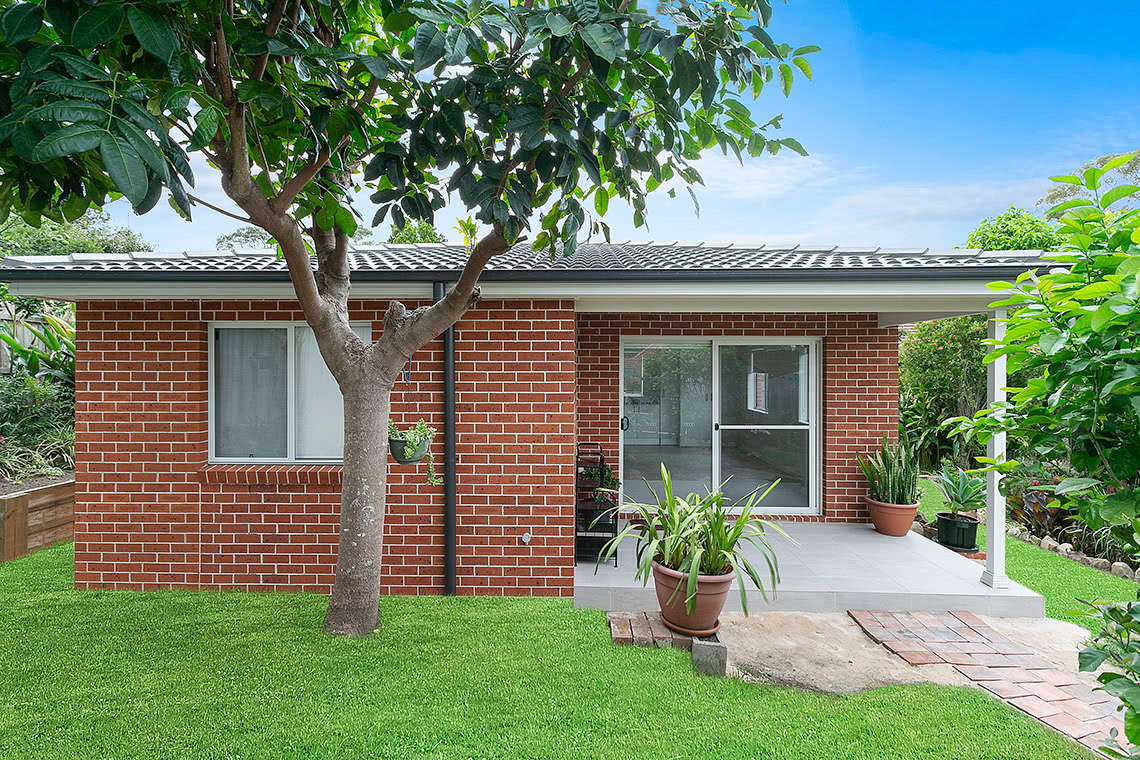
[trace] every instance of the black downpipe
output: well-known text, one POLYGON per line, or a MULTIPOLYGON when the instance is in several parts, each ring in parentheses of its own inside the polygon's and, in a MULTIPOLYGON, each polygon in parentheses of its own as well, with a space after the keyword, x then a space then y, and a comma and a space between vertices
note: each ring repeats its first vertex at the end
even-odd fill
MULTIPOLYGON (((444 349, 443 369, 444 385, 444 553, 444 594, 453 597, 456 593, 456 421, 455 394, 455 344, 454 327, 450 327, 443 333, 444 349)), ((443 299, 446 293, 445 282, 433 282, 433 300, 437 302, 443 299)))

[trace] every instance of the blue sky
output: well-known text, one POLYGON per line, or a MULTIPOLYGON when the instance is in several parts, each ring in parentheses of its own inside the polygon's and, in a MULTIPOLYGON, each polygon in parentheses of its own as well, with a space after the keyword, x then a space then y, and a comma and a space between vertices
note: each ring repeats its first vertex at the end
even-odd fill
MULTIPOLYGON (((977 222, 1014 204, 1031 209, 1049 186, 1048 176, 1065 173, 1097 155, 1140 149, 1140 47, 1133 39, 1140 22, 1140 2, 1091 0, 1079 4, 1044 1, 991 0, 984 2, 790 0, 786 5, 776 0, 772 37, 796 45, 818 43, 824 50, 811 56, 814 81, 797 80, 790 99, 768 87, 753 107, 758 120, 784 113, 782 136, 797 137, 811 155, 805 159, 788 152, 740 163, 714 152, 699 163, 707 186, 696 189, 702 210, 697 217, 686 193, 654 195, 649 205, 649 229, 634 229, 628 209, 613 203, 607 215, 616 239, 941 247, 960 245, 977 222)), ((141 218, 120 202, 110 207, 116 223, 137 229, 160 250, 210 250, 216 237, 235 228, 237 223, 205 208, 197 211, 194 223, 183 222, 163 203, 141 218)), ((228 206, 211 170, 197 161, 202 196, 228 206)), ((455 204, 442 213, 436 228, 455 241, 454 219, 468 214, 455 204)), ((387 238, 386 225, 377 230, 377 239, 387 238)))

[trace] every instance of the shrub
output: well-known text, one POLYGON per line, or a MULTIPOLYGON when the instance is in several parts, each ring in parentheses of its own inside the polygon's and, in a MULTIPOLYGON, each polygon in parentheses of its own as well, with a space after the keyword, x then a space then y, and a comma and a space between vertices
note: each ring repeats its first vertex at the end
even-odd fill
MULTIPOLYGON (((1078 176, 1054 177, 1059 182, 1081 188, 1089 197, 1075 198, 1052 209, 1059 217, 1067 253, 1051 256, 1056 265, 1045 272, 1025 272, 1013 282, 994 283, 989 286, 1005 296, 991 306, 1011 308, 1004 338, 994 342, 988 361, 1006 355, 1010 371, 1022 371, 1023 382, 1012 382, 1008 401, 950 421, 956 433, 982 444, 1000 430, 1023 451, 1033 452, 1047 461, 1065 461, 1073 467, 1073 475, 1049 486, 1061 507, 1079 510, 1080 516, 1093 530, 1108 526, 1130 552, 1140 551, 1140 402, 1140 359, 1135 338, 1140 326, 1140 210, 1121 211, 1118 204, 1140 193, 1140 186, 1122 184, 1104 192, 1105 174, 1126 165, 1133 157, 1126 154, 1078 176)), ((1011 462, 986 462, 990 467, 1007 469, 1011 462)))
POLYGON ((74 469, 74 388, 62 383, 41 379, 22 373, 0 378, 0 480, 21 481, 31 477, 60 475, 63 471, 74 469))
POLYGON ((986 405, 986 372, 984 364, 986 329, 984 316, 970 316, 920 323, 902 337, 899 353, 900 419, 914 446, 923 466, 934 466, 944 458, 949 458, 960 468, 974 467, 974 458, 983 452, 976 443, 964 444, 939 426, 947 418, 971 414, 986 405))
POLYGON ((1106 664, 1113 669, 1100 674, 1098 678, 1102 685, 1100 689, 1122 701, 1124 730, 1130 748, 1121 744, 1116 729, 1112 730, 1111 739, 1102 750, 1111 757, 1140 758, 1140 602, 1129 602, 1116 604, 1103 602, 1084 602, 1090 609, 1084 613, 1087 617, 1098 618, 1102 625, 1087 647, 1079 654, 1079 667, 1082 672, 1094 672, 1106 664))

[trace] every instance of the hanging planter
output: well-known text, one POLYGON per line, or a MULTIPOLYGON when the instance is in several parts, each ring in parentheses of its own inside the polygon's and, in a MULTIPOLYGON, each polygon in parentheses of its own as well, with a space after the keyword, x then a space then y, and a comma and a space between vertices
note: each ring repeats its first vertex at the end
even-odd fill
POLYGON ((434 428, 427 425, 422 417, 416 424, 402 432, 390 419, 388 424, 389 450, 392 457, 398 464, 414 464, 426 459, 428 467, 428 483, 434 485, 442 482, 436 475, 433 458, 430 449, 430 443, 436 432, 434 428))

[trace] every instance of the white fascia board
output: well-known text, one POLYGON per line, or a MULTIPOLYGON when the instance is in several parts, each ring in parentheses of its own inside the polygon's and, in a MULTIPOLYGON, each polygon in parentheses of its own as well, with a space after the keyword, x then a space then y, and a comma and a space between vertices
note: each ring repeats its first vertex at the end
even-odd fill
MULTIPOLYGON (((143 282, 139 281, 60 281, 17 281, 9 283, 9 292, 13 295, 64 301, 109 300, 223 300, 230 299, 253 300, 292 299, 296 298, 292 283, 287 281, 272 282, 164 281, 143 282)), ((395 282, 391 283, 359 283, 352 287, 352 298, 387 298, 430 299, 432 295, 431 283, 395 282)))
MULTIPOLYGON (((533 298, 573 300, 580 312, 917 312, 944 316, 985 311, 995 295, 985 287, 989 279, 969 280, 940 278, 905 280, 819 280, 752 282, 734 281, 485 281, 479 284, 483 299, 516 299, 533 298)), ((10 283, 11 294, 68 301, 109 300, 287 299, 296 297, 290 282, 162 281, 87 281, 80 280, 18 281, 10 283)), ((352 287, 352 298, 431 298, 431 283, 401 282, 357 282, 352 287)))

